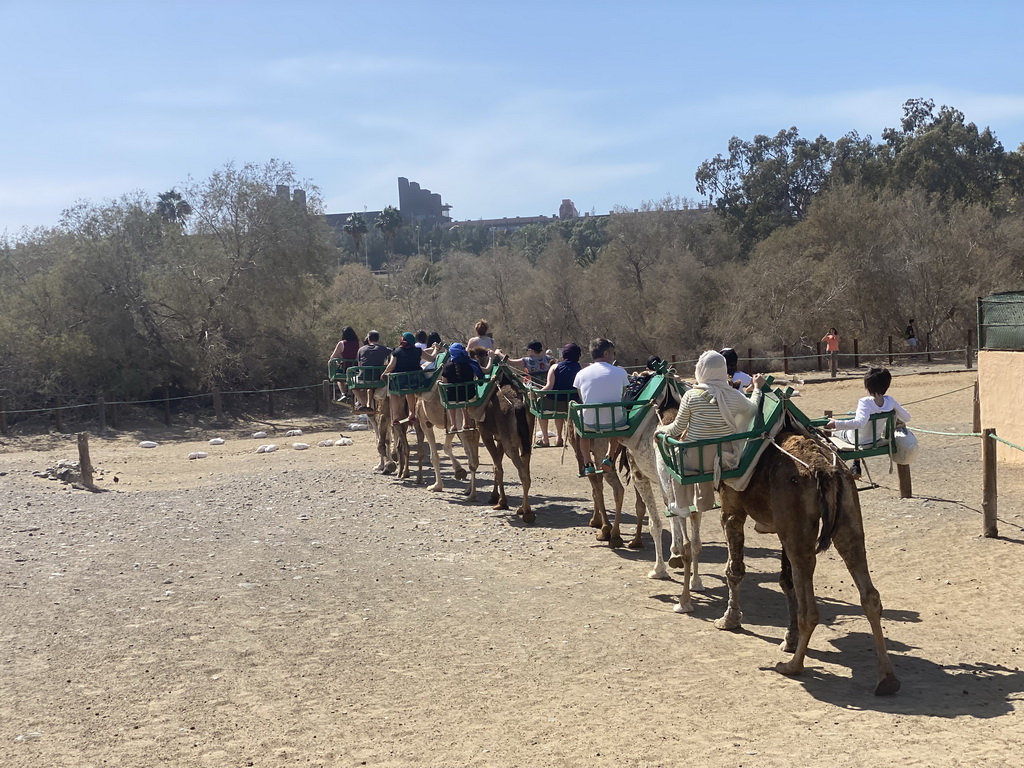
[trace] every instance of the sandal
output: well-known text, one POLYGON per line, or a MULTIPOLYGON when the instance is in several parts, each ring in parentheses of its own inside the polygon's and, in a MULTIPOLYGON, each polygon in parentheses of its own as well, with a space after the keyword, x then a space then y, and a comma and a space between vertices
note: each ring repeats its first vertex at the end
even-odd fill
POLYGON ((539 448, 546 447, 550 447, 550 443, 548 442, 544 442, 539 441, 535 442, 534 447, 539 448))

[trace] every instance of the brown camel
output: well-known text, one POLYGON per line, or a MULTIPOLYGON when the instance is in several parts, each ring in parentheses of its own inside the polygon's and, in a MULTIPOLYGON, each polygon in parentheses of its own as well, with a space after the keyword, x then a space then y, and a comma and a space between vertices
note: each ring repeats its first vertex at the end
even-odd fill
POLYGON ((763 528, 776 531, 782 544, 782 568, 780 582, 789 604, 790 622, 782 648, 793 656, 775 667, 784 676, 802 673, 807 647, 819 617, 813 590, 813 577, 817 555, 833 542, 858 588, 863 608, 871 627, 877 658, 876 695, 893 694, 901 688, 887 653, 881 625, 882 604, 868 571, 861 511, 855 483, 846 465, 820 440, 807 434, 788 416, 786 427, 762 456, 746 489, 741 492, 722 485, 722 523, 727 537, 729 554, 726 575, 729 592, 729 605, 723 617, 714 623, 717 628, 732 630, 740 628, 739 587, 745 572, 743 559, 744 523, 748 515, 763 528))
POLYGON ((534 522, 535 514, 530 507, 528 495, 531 483, 530 464, 535 420, 526 403, 522 385, 512 376, 500 369, 493 374, 500 377, 486 405, 466 411, 468 415, 475 420, 482 440, 493 461, 494 485, 490 499, 495 509, 509 509, 505 493, 503 459, 507 453, 518 472, 522 486, 522 502, 516 512, 528 523, 534 522))

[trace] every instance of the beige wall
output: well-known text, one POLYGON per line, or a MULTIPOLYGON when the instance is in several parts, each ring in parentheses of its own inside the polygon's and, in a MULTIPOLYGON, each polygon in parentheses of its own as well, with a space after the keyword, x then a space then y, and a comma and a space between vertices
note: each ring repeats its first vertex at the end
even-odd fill
MULTIPOLYGON (((981 406, 981 428, 994 428, 997 435, 1018 445, 1024 446, 1024 352, 979 350, 978 355, 979 383, 981 406)), ((1024 452, 999 444, 998 456, 1001 461, 1024 463, 1024 452)))

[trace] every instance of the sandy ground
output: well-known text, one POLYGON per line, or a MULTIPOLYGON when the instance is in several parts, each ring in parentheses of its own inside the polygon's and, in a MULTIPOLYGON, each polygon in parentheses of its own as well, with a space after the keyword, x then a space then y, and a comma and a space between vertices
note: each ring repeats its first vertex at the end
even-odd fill
MULTIPOLYGON (((690 616, 672 613, 679 583, 647 580, 653 549, 609 551, 589 530, 589 487, 555 448, 535 452, 536 525, 463 498, 464 484, 451 482, 443 493, 369 472, 375 458, 368 433, 350 433, 356 445, 255 455, 254 425, 215 432, 148 430, 92 439, 92 456, 108 492, 91 494, 31 474, 77 454, 73 435, 7 439, 0 449, 0 766, 507 766, 1020 766, 1024 685, 1023 466, 1000 465, 1000 539, 982 539, 979 440, 923 435, 921 459, 913 467, 915 499, 900 500, 895 476, 879 458, 869 465, 881 487, 862 492, 870 565, 885 606, 884 627, 903 688, 895 697, 873 697, 874 660, 869 631, 848 574, 832 551, 820 556, 815 582, 822 615, 802 678, 784 678, 773 671, 786 621, 785 601, 777 585, 778 539, 749 533, 743 631, 719 632, 711 624, 725 609, 723 538, 716 519, 703 522, 705 589, 690 616), (136 447, 146 437, 161 442, 155 450, 136 447), (206 445, 217 433, 228 440, 222 447, 206 445), (206 450, 208 459, 187 461, 194 450, 206 450)), ((970 431, 972 372, 899 377, 890 391, 910 408, 915 426, 944 431, 970 431)), ((798 401, 808 414, 850 410, 861 393, 857 381, 806 383, 798 401)), ((299 422, 309 443, 339 435, 340 419, 299 422)))

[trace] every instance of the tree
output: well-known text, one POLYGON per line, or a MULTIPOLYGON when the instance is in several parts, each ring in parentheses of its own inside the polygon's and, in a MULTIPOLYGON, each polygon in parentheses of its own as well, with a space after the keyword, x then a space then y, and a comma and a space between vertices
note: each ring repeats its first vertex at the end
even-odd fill
POLYGON ((378 217, 374 225, 381 233, 384 239, 385 245, 385 250, 390 253, 391 247, 399 229, 403 223, 400 211, 393 206, 386 206, 378 217))
POLYGON ((827 184, 835 145, 822 135, 811 141, 800 137, 796 128, 792 127, 773 136, 758 135, 750 142, 734 137, 729 141, 727 158, 720 155, 701 164, 696 173, 697 191, 708 198, 741 239, 745 251, 780 227, 792 225, 804 219, 813 197, 827 184))
POLYGON ((899 192, 918 187, 931 195, 962 202, 992 205, 1002 185, 1008 182, 1019 191, 1021 180, 1019 166, 987 127, 982 131, 973 123, 966 123, 962 111, 943 105, 936 113, 935 102, 929 99, 911 99, 904 103, 904 115, 899 129, 890 128, 883 131, 884 149, 889 166, 889 186, 899 192))
POLYGON ((352 238, 357 252, 362 248, 364 238, 368 231, 368 228, 364 218, 359 213, 353 213, 348 218, 342 228, 344 232, 352 238))
POLYGON ((192 214, 192 207, 176 190, 172 189, 169 191, 158 195, 158 201, 156 205, 156 212, 165 222, 183 225, 188 216, 192 214))

